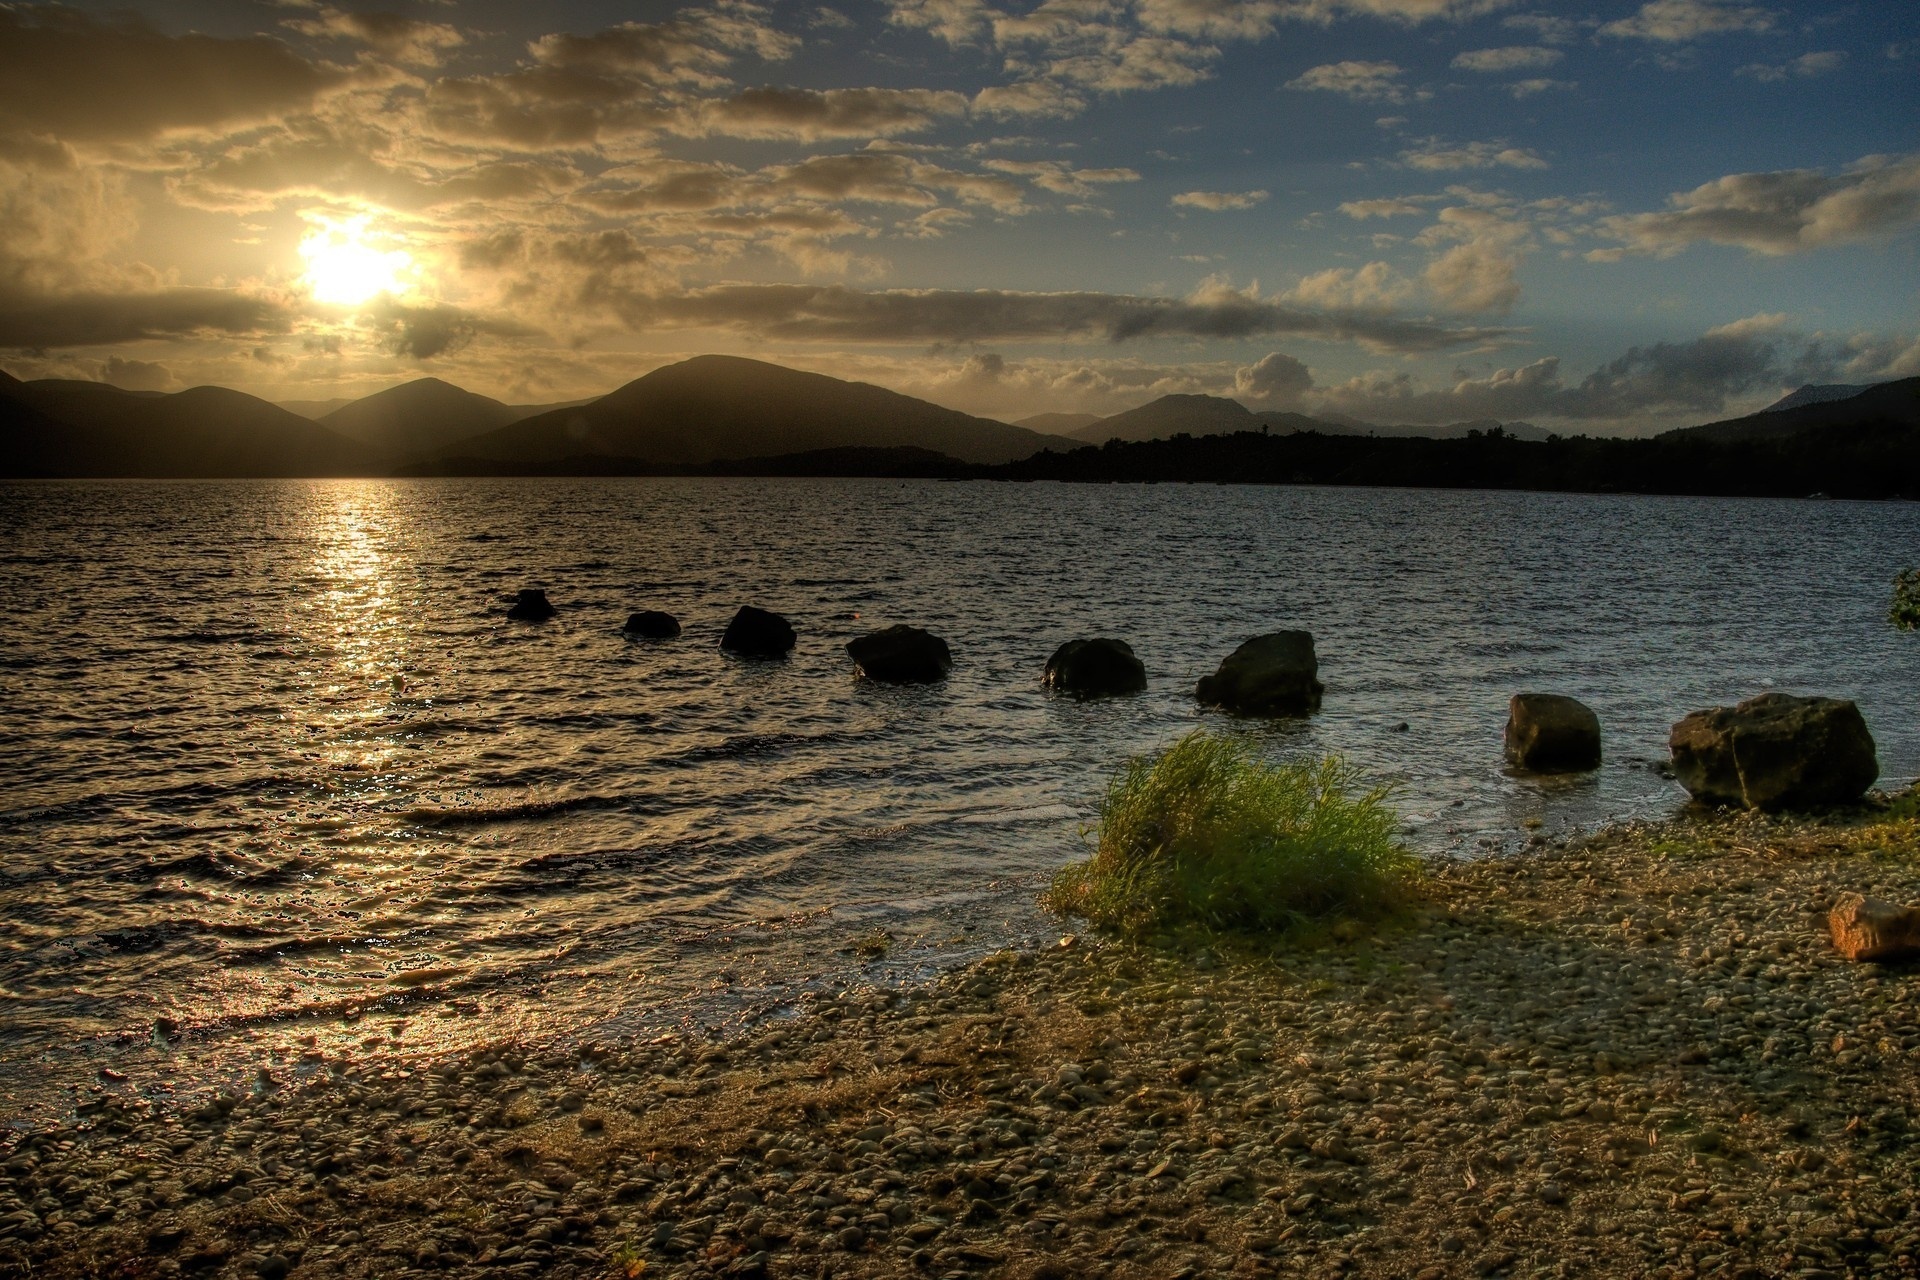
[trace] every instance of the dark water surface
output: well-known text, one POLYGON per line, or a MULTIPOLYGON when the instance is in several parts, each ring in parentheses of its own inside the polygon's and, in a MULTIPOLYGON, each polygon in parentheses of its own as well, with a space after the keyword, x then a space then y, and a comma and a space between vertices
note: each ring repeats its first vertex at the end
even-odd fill
POLYGON ((908 972, 1056 927, 1031 906, 1047 871, 1072 856, 1111 766, 1203 723, 1191 685, 1246 635, 1296 625, 1316 633, 1328 695, 1311 723, 1243 726, 1279 754, 1338 751, 1397 793, 1415 845, 1456 854, 1518 843, 1526 833, 1671 811, 1684 796, 1648 768, 1680 713, 1775 688, 1857 698, 1878 738, 1885 780, 1920 773, 1920 641, 1884 624, 1891 574, 1920 558, 1920 505, 1286 488, 625 479, 0 485, 0 580, 13 622, 0 666, 0 1113, 69 1105, 106 1065, 148 1088, 235 1079, 256 1064, 432 1050, 481 1038, 728 1019, 779 1003, 803 983, 908 972), (1523 688, 1575 693, 1601 714, 1610 758, 1597 776, 1554 787, 1510 777, 1499 768, 1506 696, 1523 688), (1047 697, 1037 678, 1055 644, 1093 633, 1129 638, 1151 673, 1145 696, 1086 705, 1047 697), (944 686, 899 691, 857 683, 841 645, 894 621, 930 626, 953 643, 957 668, 944 686), (802 636, 790 662, 739 662, 715 648, 733 608, 751 601, 789 614, 802 636), (678 642, 629 642, 618 631, 628 611, 672 610, 687 628, 678 642), (524 585, 544 585, 562 613, 544 626, 506 622, 503 606, 524 585), (840 950, 884 928, 895 941, 884 961, 840 950))

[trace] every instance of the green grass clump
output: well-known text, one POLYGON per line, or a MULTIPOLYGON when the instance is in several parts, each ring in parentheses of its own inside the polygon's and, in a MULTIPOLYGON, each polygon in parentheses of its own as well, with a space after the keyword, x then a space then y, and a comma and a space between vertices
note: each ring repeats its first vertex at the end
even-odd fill
POLYGON ((1920 568, 1911 568, 1895 575, 1893 599, 1889 615, 1890 622, 1897 628, 1905 630, 1920 629, 1920 568))
POLYGON ((1127 933, 1196 926, 1221 930, 1280 931, 1333 915, 1374 915, 1393 907, 1417 874, 1418 860, 1395 840, 1398 819, 1386 803, 1388 788, 1362 788, 1352 770, 1336 757, 1269 765, 1247 743, 1196 731, 1156 757, 1134 759, 1111 781, 1101 807, 1097 843, 1090 859, 1062 868, 1043 897, 1043 906, 1127 933))

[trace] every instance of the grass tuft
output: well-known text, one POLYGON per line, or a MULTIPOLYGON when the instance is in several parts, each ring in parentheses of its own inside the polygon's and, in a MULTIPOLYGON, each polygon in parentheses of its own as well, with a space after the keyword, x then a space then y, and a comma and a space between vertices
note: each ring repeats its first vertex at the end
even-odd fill
POLYGON ((1158 756, 1132 759, 1111 782, 1101 805, 1097 843, 1091 858, 1062 868, 1042 898, 1043 905, 1059 914, 1082 916, 1097 925, 1132 933, 1191 926, 1220 930, 1279 932, 1329 917, 1377 915, 1396 906, 1418 874, 1418 860, 1395 840, 1398 822, 1383 787, 1363 788, 1352 770, 1336 757, 1269 765, 1245 742, 1195 731, 1158 756))
POLYGON ((1920 568, 1910 568, 1895 575, 1893 599, 1889 614, 1889 622, 1897 628, 1904 630, 1920 629, 1920 568))

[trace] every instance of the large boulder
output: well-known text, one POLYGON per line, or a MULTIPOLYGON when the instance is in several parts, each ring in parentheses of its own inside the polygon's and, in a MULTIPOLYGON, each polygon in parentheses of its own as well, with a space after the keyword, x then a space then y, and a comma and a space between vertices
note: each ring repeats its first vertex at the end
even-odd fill
POLYGON ((944 678, 952 667, 950 648, 943 639, 922 629, 904 625, 896 625, 857 638, 845 645, 861 677, 887 683, 931 683, 944 678))
POLYGON ((506 615, 509 619, 523 621, 544 621, 555 617, 557 611, 547 598, 543 589, 523 589, 518 592, 516 603, 509 608, 506 615))
POLYGON ((794 630, 787 620, 781 615, 752 606, 742 606, 729 624, 721 640, 721 648, 746 656, 759 657, 782 657, 793 649, 796 638, 794 630))
POLYGON ((1043 677, 1043 685, 1058 692, 1083 697, 1121 695, 1143 691, 1147 685, 1144 666, 1126 642, 1109 638, 1072 639, 1059 647, 1048 660, 1043 677))
POLYGON ((1576 699, 1558 694, 1523 693, 1511 697, 1509 719, 1505 732, 1505 755, 1510 766, 1533 773, 1563 773, 1587 771, 1599 767, 1602 758, 1599 720, 1592 710, 1576 699))
POLYGON ((1842 804, 1858 800, 1879 776, 1874 742, 1855 703, 1846 700, 1767 693, 1736 705, 1695 712, 1673 725, 1669 741, 1675 778, 1700 802, 1770 810, 1842 804))
POLYGON ((1246 641, 1222 662, 1215 674, 1199 680, 1195 696, 1204 705, 1217 707, 1236 714, 1272 717, 1300 717, 1318 710, 1324 688, 1317 678, 1317 660, 1310 632, 1294 630, 1261 635, 1246 641))
POLYGON ((658 610, 646 610, 630 614, 623 628, 623 632, 629 635, 652 639, 668 639, 680 636, 681 626, 673 615, 658 610))

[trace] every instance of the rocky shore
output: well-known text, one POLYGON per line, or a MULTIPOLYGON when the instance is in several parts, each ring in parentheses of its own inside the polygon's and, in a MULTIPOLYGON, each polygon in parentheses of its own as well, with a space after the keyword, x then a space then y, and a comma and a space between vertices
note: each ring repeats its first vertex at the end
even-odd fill
POLYGON ((0 1275, 145 1277, 686 1276, 1174 1277, 1243 1275, 1876 1277, 1914 1274, 1920 1254, 1920 972, 1840 961, 1822 932, 1823 915, 1842 892, 1920 902, 1920 825, 1912 801, 1826 822, 1747 816, 1629 827, 1508 858, 1434 867, 1424 899, 1398 920, 1272 947, 1125 944, 1084 937, 1035 953, 1004 953, 914 991, 848 989, 734 1040, 498 1048, 422 1068, 318 1067, 306 1081, 262 1079, 253 1093, 162 1107, 108 1089, 65 1128, 10 1139, 0 1153, 0 1275))

